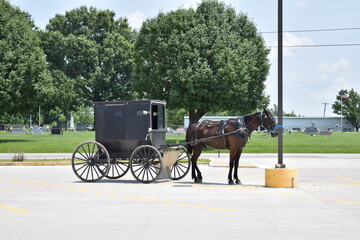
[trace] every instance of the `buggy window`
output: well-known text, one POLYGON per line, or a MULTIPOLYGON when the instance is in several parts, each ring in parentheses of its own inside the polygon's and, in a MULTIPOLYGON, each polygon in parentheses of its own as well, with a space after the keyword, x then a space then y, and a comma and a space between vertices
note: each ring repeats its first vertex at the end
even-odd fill
POLYGON ((164 105, 152 105, 152 129, 165 129, 165 110, 164 105))

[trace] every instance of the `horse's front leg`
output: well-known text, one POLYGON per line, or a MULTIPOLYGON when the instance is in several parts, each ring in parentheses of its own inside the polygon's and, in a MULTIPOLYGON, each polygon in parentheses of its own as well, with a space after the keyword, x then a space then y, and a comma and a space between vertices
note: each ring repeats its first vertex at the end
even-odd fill
POLYGON ((201 153, 203 147, 202 146, 198 146, 194 148, 192 158, 191 156, 192 170, 192 179, 193 179, 195 183, 202 183, 202 176, 200 171, 197 165, 197 161, 201 153))
POLYGON ((242 152, 242 150, 238 150, 240 151, 237 151, 235 159, 235 164, 234 175, 235 183, 239 185, 241 185, 242 184, 239 178, 238 177, 238 172, 239 160, 241 156, 242 152))
POLYGON ((235 156, 233 151, 230 151, 229 167, 228 179, 228 183, 229 185, 233 185, 235 184, 232 178, 232 172, 234 165, 235 156))

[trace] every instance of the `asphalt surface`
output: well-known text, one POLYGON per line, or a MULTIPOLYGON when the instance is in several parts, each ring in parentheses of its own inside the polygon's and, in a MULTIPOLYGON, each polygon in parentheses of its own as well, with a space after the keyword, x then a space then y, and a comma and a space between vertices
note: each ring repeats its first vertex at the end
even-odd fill
MULTIPOLYGON (((360 233, 360 159, 358 155, 330 156, 315 155, 284 157, 284 161, 287 167, 297 167, 299 174, 299 189, 277 189, 264 187, 265 166, 273 166, 276 162, 276 156, 243 155, 242 161, 246 168, 239 168, 239 175, 243 185, 231 186, 227 184, 227 167, 211 167, 204 165, 200 166, 204 179, 203 184, 193 184, 189 173, 184 179, 176 181, 163 180, 150 184, 137 183, 130 173, 117 180, 104 179, 95 183, 81 182, 74 174, 70 166, 0 166, 0 225, 1 239, 278 239, 359 239, 360 233)), ((210 155, 217 158, 218 166, 227 161, 227 155, 210 155)))

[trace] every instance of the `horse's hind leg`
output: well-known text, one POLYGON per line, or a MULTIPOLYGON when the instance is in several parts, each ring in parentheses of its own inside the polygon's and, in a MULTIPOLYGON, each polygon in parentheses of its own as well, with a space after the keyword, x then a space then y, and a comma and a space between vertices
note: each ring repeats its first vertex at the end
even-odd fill
POLYGON ((193 154, 191 158, 192 168, 192 179, 193 179, 195 183, 201 183, 202 181, 202 176, 200 171, 197 165, 197 160, 200 155, 203 148, 203 146, 199 144, 193 148, 193 154), (197 172, 197 176, 196 174, 197 172))
POLYGON ((236 155, 236 151, 232 150, 230 150, 229 168, 228 179, 228 184, 233 185, 234 185, 234 182, 232 178, 232 171, 234 167, 234 164, 236 155))
POLYGON ((238 151, 237 151, 235 159, 235 163, 234 176, 235 182, 236 184, 240 185, 242 184, 239 178, 238 177, 238 172, 239 160, 242 153, 242 150, 238 151))

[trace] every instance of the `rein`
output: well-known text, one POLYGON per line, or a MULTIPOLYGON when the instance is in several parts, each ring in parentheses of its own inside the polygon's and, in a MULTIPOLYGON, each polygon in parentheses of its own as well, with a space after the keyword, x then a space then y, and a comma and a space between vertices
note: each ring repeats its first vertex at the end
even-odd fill
POLYGON ((263 123, 263 113, 261 110, 260 115, 260 120, 261 124, 260 126, 264 128, 266 130, 272 133, 275 133, 276 132, 278 128, 282 128, 284 126, 282 125, 275 125, 273 129, 274 130, 271 130, 265 127, 263 123))

